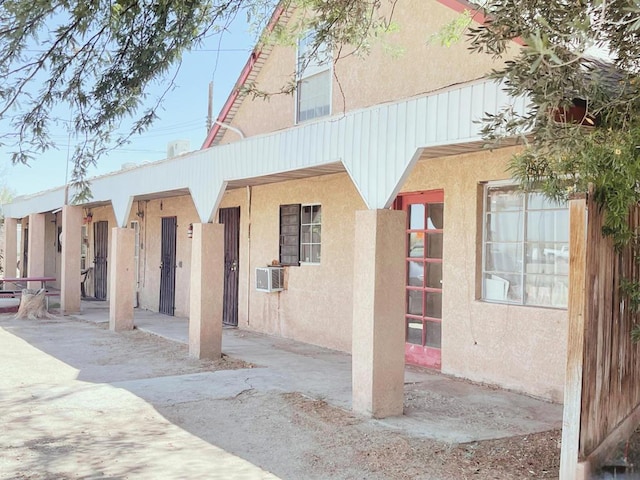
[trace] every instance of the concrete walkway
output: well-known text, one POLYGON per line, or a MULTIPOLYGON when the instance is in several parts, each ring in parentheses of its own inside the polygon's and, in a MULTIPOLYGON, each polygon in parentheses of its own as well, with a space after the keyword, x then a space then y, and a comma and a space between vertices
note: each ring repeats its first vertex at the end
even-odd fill
MULTIPOLYGON (((151 404, 133 393, 108 382, 108 377, 98 382, 101 366, 111 370, 110 377, 125 377, 134 351, 125 333, 116 339, 103 329, 83 322, 64 320, 25 321, 13 319, 11 315, 2 315, 0 322, 0 471, 0 479, 24 480, 119 479, 197 479, 278 480, 275 475, 193 434, 168 420, 151 404), (119 348, 121 362, 109 365, 99 356, 115 355, 111 348, 116 343, 125 343, 127 348, 119 348), (83 372, 88 357, 95 362, 95 367, 83 372)), ((148 376, 141 366, 134 376, 148 376)), ((166 369, 169 362, 164 361, 162 366, 166 369)))
MULTIPOLYGON (((190 375, 187 387, 175 385, 175 380, 146 382, 142 381, 118 384, 154 405, 168 405, 177 401, 196 401, 208 398, 221 398, 234 396, 248 390, 263 391, 298 392, 348 410, 351 403, 351 357, 347 354, 281 338, 263 335, 243 330, 225 328, 223 334, 223 352, 227 355, 253 364, 257 368, 190 375)), ((413 436, 429 438, 450 443, 459 443, 521 435, 562 428, 562 406, 534 399, 530 397, 492 388, 487 388, 420 369, 407 368, 405 375, 405 415, 376 421, 382 426, 413 436)), ((139 330, 149 332, 176 342, 188 343, 188 320, 135 309, 135 325, 139 330)), ((83 302, 83 313, 76 318, 97 323, 108 322, 108 302, 83 302)))

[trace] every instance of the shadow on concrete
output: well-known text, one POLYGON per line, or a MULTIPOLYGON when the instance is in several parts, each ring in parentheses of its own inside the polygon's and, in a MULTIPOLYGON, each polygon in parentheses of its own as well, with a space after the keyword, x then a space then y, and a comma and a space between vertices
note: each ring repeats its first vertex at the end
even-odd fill
MULTIPOLYGON (((108 330, 108 304, 100 302, 83 303, 83 314, 43 321, 20 321, 1 316, 0 327, 75 370, 75 379, 89 383, 80 389, 93 397, 91 410, 96 417, 109 416, 111 401, 100 401, 103 410, 94 408, 96 394, 108 398, 115 392, 131 394, 142 399, 162 415, 165 430, 170 424, 286 478, 323 478, 308 475, 309 461, 326 462, 329 457, 343 470, 331 478, 353 478, 361 472, 345 458, 356 454, 376 436, 385 442, 407 436, 435 440, 451 444, 534 433, 560 428, 563 407, 514 393, 489 388, 411 368, 407 370, 405 389, 405 416, 373 421, 349 413, 351 393, 351 360, 349 355, 284 339, 233 329, 224 329, 223 350, 229 357, 216 363, 189 358, 186 344, 188 333, 187 320, 136 310, 136 331, 115 333, 108 330), (310 404, 325 412, 336 406, 325 419, 338 424, 339 436, 318 420, 316 411, 301 415, 310 404), (352 438, 359 438, 362 446, 353 445, 352 438)), ((68 409, 72 397, 49 386, 46 399, 68 409)), ((43 431, 42 439, 34 448, 34 466, 39 449, 56 448, 62 441, 43 431)), ((62 444, 84 444, 87 432, 76 432, 62 444)), ((38 430, 29 417, 21 425, 31 430, 38 430)), ((128 450, 133 446, 113 439, 118 449, 128 450)), ((148 435, 154 437, 160 433, 151 425, 148 435)), ((29 399, 21 398, 14 401, 16 406, 29 399)))

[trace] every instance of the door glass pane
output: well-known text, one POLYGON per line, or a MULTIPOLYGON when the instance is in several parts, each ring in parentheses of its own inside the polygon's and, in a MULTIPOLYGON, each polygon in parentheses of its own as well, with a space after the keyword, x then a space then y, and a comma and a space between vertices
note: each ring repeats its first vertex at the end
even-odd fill
POLYGON ((426 298, 426 316, 429 317, 440 319, 442 318, 442 293, 430 292, 425 292, 426 298))
POLYGON ((424 265, 422 262, 414 261, 410 261, 408 264, 409 285, 414 286, 423 286, 424 278, 424 265))
POLYGON ((427 233, 427 258, 434 258, 441 259, 442 255, 443 233, 427 233))
POLYGON ((441 203, 434 203, 432 204, 428 204, 428 212, 427 229, 443 229, 443 221, 444 205, 441 203))
POLYGON ((430 347, 437 348, 441 348, 441 323, 437 322, 425 321, 426 335, 426 345, 430 347))
POLYGON ((412 321, 408 321, 407 323, 406 342, 411 344, 422 345, 422 336, 423 326, 421 322, 412 321))
POLYGON ((409 256, 416 258, 423 258, 424 254, 424 232, 415 232, 409 234, 409 256))
POLYGON ((409 229, 414 230, 424 230, 425 226, 424 218, 425 216, 425 206, 421 204, 413 204, 409 206, 409 210, 408 214, 409 218, 409 229))
POLYGON ((416 315, 423 316, 423 290, 408 290, 407 309, 407 313, 412 315, 416 315))
POLYGON ((427 275, 426 286, 432 288, 442 288, 442 263, 427 263, 426 266, 427 275))

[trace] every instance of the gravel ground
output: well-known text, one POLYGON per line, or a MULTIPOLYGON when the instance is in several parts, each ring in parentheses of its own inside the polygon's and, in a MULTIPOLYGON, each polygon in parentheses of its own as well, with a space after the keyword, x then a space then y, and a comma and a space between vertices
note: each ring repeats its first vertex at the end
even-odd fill
MULTIPOLYGON (((284 479, 489 479, 558 478, 560 431, 552 431, 539 434, 463 444, 450 444, 403 435, 370 420, 294 392, 244 390, 232 397, 179 401, 171 404, 149 405, 110 383, 171 378, 180 383, 198 373, 253 366, 227 357, 214 363, 188 358, 186 347, 136 330, 117 334, 97 325, 71 320, 20 321, 0 315, 0 330, 3 346, 0 350, 0 398, 10 406, 0 418, 0 448, 7 454, 0 462, 0 478, 31 479, 97 478, 200 478, 195 473, 186 477, 172 473, 170 465, 180 465, 186 458, 216 463, 220 449, 284 479), (164 437, 172 430, 181 443, 195 445, 187 452, 177 452, 165 446, 178 443, 164 437), (148 476, 154 463, 150 459, 167 462, 162 475, 148 476), (117 462, 137 464, 125 474, 117 469, 117 462), (87 476, 90 465, 100 465, 99 471, 87 476), (153 449, 161 438, 165 443, 159 453, 153 449), (119 452, 115 461, 109 450, 119 452)), ((416 408, 415 402, 428 401, 428 397, 408 393, 406 401, 416 408)), ((259 475, 242 478, 267 478, 259 475)))

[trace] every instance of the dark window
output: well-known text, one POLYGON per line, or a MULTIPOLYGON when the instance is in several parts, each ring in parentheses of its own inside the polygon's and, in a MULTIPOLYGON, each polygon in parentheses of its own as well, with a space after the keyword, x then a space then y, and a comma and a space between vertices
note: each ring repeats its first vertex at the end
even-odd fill
POLYGON ((300 228, 301 204, 280 205, 280 265, 299 265, 300 261, 300 228))

